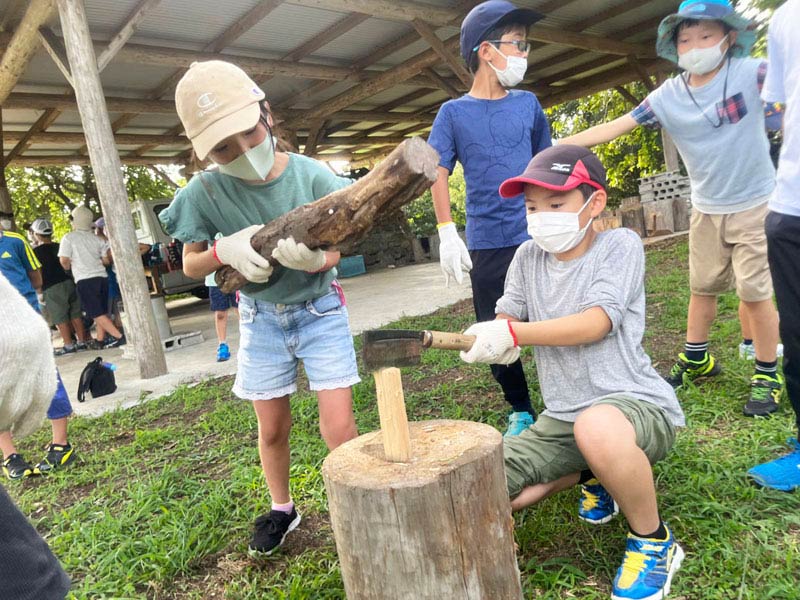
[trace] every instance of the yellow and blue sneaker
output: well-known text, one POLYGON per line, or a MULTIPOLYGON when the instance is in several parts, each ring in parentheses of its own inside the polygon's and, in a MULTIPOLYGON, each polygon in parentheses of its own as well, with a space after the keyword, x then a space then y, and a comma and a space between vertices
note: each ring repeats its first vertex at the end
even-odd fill
POLYGON ((706 378, 718 375, 722 371, 721 366, 717 363, 715 358, 707 352, 703 361, 690 361, 684 353, 680 353, 677 361, 671 369, 669 375, 664 378, 675 390, 688 381, 693 381, 699 379, 706 378))
POLYGON ((47 474, 57 469, 63 468, 75 460, 76 456, 74 449, 70 444, 63 445, 50 443, 46 457, 34 467, 34 474, 47 474))
POLYGON ((2 465, 3 472, 8 479, 13 480, 22 479, 35 474, 32 466, 24 459, 22 455, 18 453, 10 454, 3 462, 2 465))
POLYGON ((603 524, 609 522, 619 511, 618 505, 613 498, 605 489, 596 478, 594 478, 581 485, 581 496, 579 503, 578 515, 580 519, 592 524, 603 524))
POLYGON ((679 568, 685 556, 684 551, 674 540, 671 530, 665 525, 668 537, 664 540, 641 538, 630 533, 628 535, 626 549, 622 564, 619 568, 613 583, 612 600, 656 600, 666 598, 669 593, 672 578, 679 568))

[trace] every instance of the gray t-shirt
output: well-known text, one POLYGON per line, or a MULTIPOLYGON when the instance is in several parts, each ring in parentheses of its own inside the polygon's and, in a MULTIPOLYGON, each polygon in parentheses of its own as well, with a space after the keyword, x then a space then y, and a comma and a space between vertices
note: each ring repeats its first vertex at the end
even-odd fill
POLYGON ((775 188, 775 170, 770 157, 765 127, 763 103, 759 95, 767 67, 766 62, 752 58, 731 58, 729 67, 725 64, 711 81, 702 86, 690 87, 691 97, 680 74, 666 81, 654 91, 630 114, 640 125, 664 128, 673 139, 685 163, 691 182, 691 201, 696 209, 705 214, 730 214, 750 209, 766 202, 775 188))
POLYGON ((541 391, 546 409, 543 414, 562 421, 573 422, 580 412, 602 398, 621 395, 649 402, 662 408, 675 427, 685 425, 684 417, 672 387, 657 374, 641 344, 645 327, 644 254, 641 239, 629 229, 616 229, 600 233, 586 254, 572 261, 560 261, 542 250, 532 241, 525 242, 517 251, 507 273, 504 294, 497 303, 496 310, 521 321, 542 321, 576 314, 597 306, 605 311, 612 323, 612 331, 600 341, 580 346, 536 346, 534 350, 541 391))

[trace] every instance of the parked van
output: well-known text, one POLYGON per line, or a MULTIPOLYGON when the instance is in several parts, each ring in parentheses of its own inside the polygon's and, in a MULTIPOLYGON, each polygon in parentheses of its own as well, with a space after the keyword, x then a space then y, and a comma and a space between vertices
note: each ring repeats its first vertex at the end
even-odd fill
POLYGON ((170 264, 170 269, 159 269, 161 280, 161 286, 166 294, 191 293, 200 298, 208 298, 208 291, 203 280, 199 280, 188 277, 183 273, 180 252, 182 244, 175 242, 164 230, 158 218, 159 213, 170 205, 171 199, 161 200, 139 200, 131 204, 134 226, 138 242, 154 246, 156 250, 152 254, 156 263, 170 264))

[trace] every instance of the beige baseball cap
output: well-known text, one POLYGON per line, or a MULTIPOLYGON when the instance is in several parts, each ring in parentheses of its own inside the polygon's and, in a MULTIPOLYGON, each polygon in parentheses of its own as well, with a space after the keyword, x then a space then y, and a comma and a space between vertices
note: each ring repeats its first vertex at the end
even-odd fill
POLYGON ((85 206, 79 205, 71 211, 72 228, 76 231, 87 231, 91 229, 94 219, 92 211, 85 206))
POLYGON ((180 119, 199 159, 203 160, 215 145, 225 138, 253 127, 258 121, 260 114, 260 102, 266 97, 263 91, 240 67, 225 61, 214 60, 202 62, 194 62, 178 83, 175 93, 176 108, 180 119))

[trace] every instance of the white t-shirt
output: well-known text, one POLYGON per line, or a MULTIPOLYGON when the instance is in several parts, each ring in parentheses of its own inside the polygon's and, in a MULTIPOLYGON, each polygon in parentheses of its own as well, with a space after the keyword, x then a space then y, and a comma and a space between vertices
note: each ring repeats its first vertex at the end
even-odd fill
POLYGON ((107 277, 107 272, 102 260, 109 248, 108 243, 89 231, 73 231, 65 235, 61 241, 58 256, 70 258, 71 268, 75 282, 90 278, 107 277))
POLYGON ((777 178, 777 193, 768 206, 772 211, 800 217, 800 32, 797 27, 800 22, 800 0, 789 0, 775 11, 769 27, 768 38, 769 67, 762 93, 764 101, 786 103, 784 118, 784 138, 781 150, 777 178))

